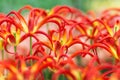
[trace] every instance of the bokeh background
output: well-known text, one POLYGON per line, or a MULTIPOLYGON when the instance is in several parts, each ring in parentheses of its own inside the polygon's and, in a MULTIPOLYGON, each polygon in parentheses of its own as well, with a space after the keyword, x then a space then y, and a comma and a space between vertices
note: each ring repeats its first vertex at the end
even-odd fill
POLYGON ((37 7, 46 9, 50 9, 57 5, 67 5, 78 8, 83 11, 85 12, 89 10, 92 10, 96 12, 100 12, 100 11, 110 7, 120 7, 120 0, 0 0, 0 12, 4 13, 8 13, 12 10, 17 10, 21 8, 22 6, 26 5, 30 5, 34 7, 37 7))

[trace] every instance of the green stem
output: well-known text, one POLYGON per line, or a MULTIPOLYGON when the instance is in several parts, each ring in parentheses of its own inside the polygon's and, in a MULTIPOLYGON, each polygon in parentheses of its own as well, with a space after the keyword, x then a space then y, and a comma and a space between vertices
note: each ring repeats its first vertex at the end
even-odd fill
POLYGON ((117 27, 119 26, 115 26, 114 29, 114 33, 117 32, 118 28, 117 27))
POLYGON ((17 46, 14 46, 14 51, 16 54, 17 48, 17 46))
MULTIPOLYGON (((91 38, 90 40, 90 45, 94 44, 93 43, 93 40, 91 38)), ((92 29, 90 29, 90 33, 92 36, 92 29)))
POLYGON ((46 25, 48 33, 49 35, 49 23, 46 24, 46 25))
MULTIPOLYGON (((17 46, 15 44, 14 49, 15 54, 17 50, 17 46)), ((14 33, 14 36, 16 40, 16 33, 14 33)))
POLYGON ((30 37, 30 55, 32 55, 32 37, 30 37))
POLYGON ((94 44, 93 43, 92 39, 90 39, 90 45, 94 44))
POLYGON ((4 50, 2 48, 2 60, 4 60, 4 50))
MULTIPOLYGON (((32 37, 30 37, 30 55, 32 55, 32 37)), ((33 63, 31 59, 30 62, 31 67, 33 63)))

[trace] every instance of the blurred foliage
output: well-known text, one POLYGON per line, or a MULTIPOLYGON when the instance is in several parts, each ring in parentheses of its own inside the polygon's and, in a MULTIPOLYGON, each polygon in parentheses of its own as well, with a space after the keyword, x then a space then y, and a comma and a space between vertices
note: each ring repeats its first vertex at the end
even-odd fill
POLYGON ((85 4, 87 0, 1 0, 0 5, 0 12, 7 13, 11 11, 12 10, 17 10, 26 5, 30 5, 34 7, 37 7, 46 9, 50 9, 57 5, 66 5, 74 7, 79 8, 85 11, 86 10, 85 6, 87 6, 83 4, 85 4))
POLYGON ((0 3, 0 12, 7 13, 11 11, 12 10, 17 10, 26 5, 30 5, 34 7, 37 7, 46 9, 50 9, 57 5, 66 5, 74 7, 81 9, 81 10, 86 12, 87 11, 93 9, 91 10, 97 11, 101 11, 99 10, 107 8, 111 6, 112 7, 120 7, 120 1, 118 0, 1 0, 0 3))

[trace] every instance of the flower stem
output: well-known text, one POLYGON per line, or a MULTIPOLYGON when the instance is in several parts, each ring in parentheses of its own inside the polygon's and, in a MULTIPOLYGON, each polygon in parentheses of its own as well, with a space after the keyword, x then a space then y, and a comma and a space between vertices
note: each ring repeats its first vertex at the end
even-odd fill
POLYGON ((2 48, 2 60, 4 60, 4 50, 2 48))
MULTIPOLYGON (((17 50, 17 46, 15 44, 14 49, 15 54, 17 50)), ((14 36, 16 40, 16 33, 14 33, 14 36)))
POLYGON ((14 51, 16 54, 17 48, 17 46, 14 46, 14 51))
POLYGON ((30 37, 30 55, 32 55, 32 37, 30 37))
MULTIPOLYGON (((30 55, 32 55, 32 37, 30 37, 30 55)), ((31 67, 33 63, 31 59, 30 62, 31 67)))
MULTIPOLYGON (((93 43, 93 40, 91 38, 90 40, 90 45, 94 44, 93 43)), ((92 35, 92 29, 90 29, 90 35, 92 35)))

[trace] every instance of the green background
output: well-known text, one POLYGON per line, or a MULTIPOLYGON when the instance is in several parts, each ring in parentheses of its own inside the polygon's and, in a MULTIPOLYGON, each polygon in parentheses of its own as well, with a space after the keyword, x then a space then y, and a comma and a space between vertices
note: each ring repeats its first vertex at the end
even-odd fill
POLYGON ((50 9, 57 5, 67 5, 81 9, 84 11, 87 9, 86 2, 87 4, 88 0, 0 0, 0 12, 7 13, 11 11, 12 10, 17 10, 21 8, 22 6, 26 5, 30 5, 34 7, 38 7, 46 9, 50 9))
POLYGON ((93 10, 98 11, 99 9, 103 9, 107 8, 111 6, 113 7, 120 7, 120 6, 119 6, 120 2, 119 0, 0 0, 0 12, 4 13, 8 13, 12 10, 17 10, 26 5, 30 5, 34 7, 44 8, 45 9, 50 9, 57 5, 66 5, 73 6, 73 7, 81 9, 83 11, 93 10))

